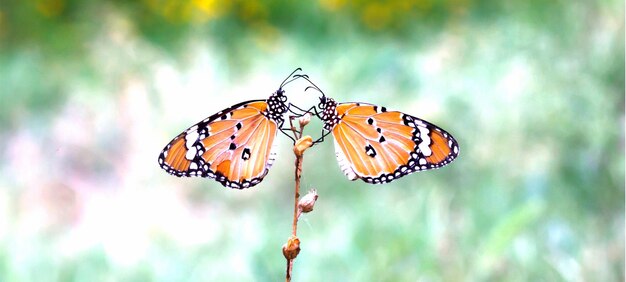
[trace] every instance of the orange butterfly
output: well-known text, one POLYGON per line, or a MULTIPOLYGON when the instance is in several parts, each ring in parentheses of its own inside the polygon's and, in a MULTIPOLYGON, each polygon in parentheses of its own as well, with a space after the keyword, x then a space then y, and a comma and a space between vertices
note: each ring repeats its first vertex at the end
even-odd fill
POLYGON ((413 116, 397 111, 389 111, 384 107, 366 103, 351 102, 345 103, 338 103, 331 98, 325 96, 323 92, 309 80, 313 86, 307 88, 313 88, 322 93, 319 106, 321 114, 315 111, 317 116, 324 122, 324 134, 316 143, 320 143, 327 134, 333 133, 336 155, 340 168, 351 181, 359 178, 368 183, 377 184, 390 182, 403 176, 415 172, 443 167, 453 161, 459 155, 459 146, 457 142, 448 132, 433 124, 413 116))
POLYGON ((180 177, 186 177, 195 176, 212 178, 227 187, 239 189, 248 188, 260 183, 268 172, 275 158, 274 145, 274 140, 284 121, 283 114, 287 112, 289 108, 283 87, 303 75, 295 76, 290 80, 293 74, 302 69, 298 68, 283 81, 277 91, 272 94, 267 100, 253 100, 240 103, 217 113, 192 126, 177 136, 164 148, 159 157, 158 161, 162 169, 171 174, 180 177))

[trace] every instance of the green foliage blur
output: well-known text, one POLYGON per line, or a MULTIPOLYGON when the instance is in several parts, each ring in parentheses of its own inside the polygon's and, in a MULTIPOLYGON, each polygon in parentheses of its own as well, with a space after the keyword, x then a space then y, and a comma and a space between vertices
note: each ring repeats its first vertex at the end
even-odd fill
MULTIPOLYGON (((459 159, 443 169, 413 174, 388 184, 375 186, 346 179, 335 162, 332 138, 306 152, 303 175, 304 189, 316 188, 320 196, 314 211, 301 217, 299 233, 303 248, 294 265, 294 281, 624 281, 624 75, 624 1, 597 1, 365 0, 274 1, 156 0, 126 1, 29 0, 0 1, 0 281, 278 281, 284 279, 285 263, 280 248, 290 235, 293 203, 293 160, 289 140, 280 135, 278 158, 262 184, 244 191, 229 190, 210 179, 181 179, 166 174, 157 164, 158 153, 174 136, 201 119, 240 101, 266 98, 294 68, 300 67, 330 96, 339 101, 360 101, 378 104, 429 120, 454 134, 462 148, 459 159)), ((303 84, 288 88, 289 99, 306 101, 303 84)))

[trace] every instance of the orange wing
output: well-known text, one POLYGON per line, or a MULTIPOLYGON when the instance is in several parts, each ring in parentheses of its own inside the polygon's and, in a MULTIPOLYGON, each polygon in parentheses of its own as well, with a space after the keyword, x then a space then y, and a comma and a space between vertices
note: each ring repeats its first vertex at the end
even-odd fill
POLYGON ((259 183, 267 173, 273 162, 275 155, 272 151, 273 143, 279 126, 276 121, 268 117, 268 103, 263 99, 241 103, 218 113, 196 124, 174 138, 164 149, 161 153, 158 160, 161 167, 169 173, 176 176, 196 176, 213 178, 225 186, 239 189, 251 187, 259 183))
POLYGON ((341 168, 350 180, 360 178, 369 183, 385 183, 414 172, 442 167, 454 160, 458 156, 459 146, 455 139, 447 132, 431 123, 397 111, 387 111, 385 107, 362 103, 338 103, 335 109, 339 121, 334 124, 332 131, 335 141, 336 155, 341 168))

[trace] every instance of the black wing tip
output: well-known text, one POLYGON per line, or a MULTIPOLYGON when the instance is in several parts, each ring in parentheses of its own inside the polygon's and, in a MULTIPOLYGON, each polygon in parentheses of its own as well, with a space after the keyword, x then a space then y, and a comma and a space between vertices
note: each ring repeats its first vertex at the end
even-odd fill
POLYGON ((258 185, 262 180, 262 178, 254 178, 250 180, 245 180, 242 182, 229 181, 226 177, 218 173, 211 173, 204 172, 200 170, 188 171, 182 171, 176 170, 166 164, 162 164, 160 167, 169 174, 180 178, 185 177, 199 177, 213 179, 225 187, 233 189, 242 190, 258 185))
POLYGON ((215 177, 211 177, 221 184, 225 187, 234 189, 241 190, 247 189, 257 185, 262 181, 262 178, 254 178, 250 180, 243 180, 242 182, 232 181, 228 180, 228 178, 218 173, 214 175, 216 176, 215 177))
POLYGON ((458 156, 458 150, 456 154, 452 153, 441 162, 434 164, 433 163, 419 164, 413 160, 406 165, 401 166, 393 172, 384 174, 374 177, 358 177, 354 180, 359 179, 359 178, 365 182, 371 184, 386 184, 410 174, 421 171, 439 169, 452 163, 458 156))

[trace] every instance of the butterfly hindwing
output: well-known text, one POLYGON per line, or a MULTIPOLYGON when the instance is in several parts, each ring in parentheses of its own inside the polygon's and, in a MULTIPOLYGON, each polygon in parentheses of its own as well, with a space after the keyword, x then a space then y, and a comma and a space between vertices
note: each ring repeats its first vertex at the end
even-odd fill
MULTIPOLYGON (((433 124, 413 116, 397 111, 389 111, 384 107, 363 103, 335 103, 331 100, 331 107, 336 105, 333 115, 337 118, 325 116, 326 123, 331 122, 330 128, 335 141, 335 148, 338 162, 347 177, 353 180, 359 178, 369 183, 386 183, 408 174, 418 171, 438 168, 446 165, 458 157, 459 147, 456 141, 450 134, 433 124)), ((326 114, 333 111, 326 109, 326 114)))
POLYGON ((159 156, 159 165, 170 174, 181 177, 197 176, 213 178, 225 186, 238 189, 251 187, 259 183, 267 173, 273 162, 275 154, 272 149, 279 125, 269 112, 267 100, 254 100, 235 105, 211 116, 189 128, 180 134, 167 145, 159 156))

